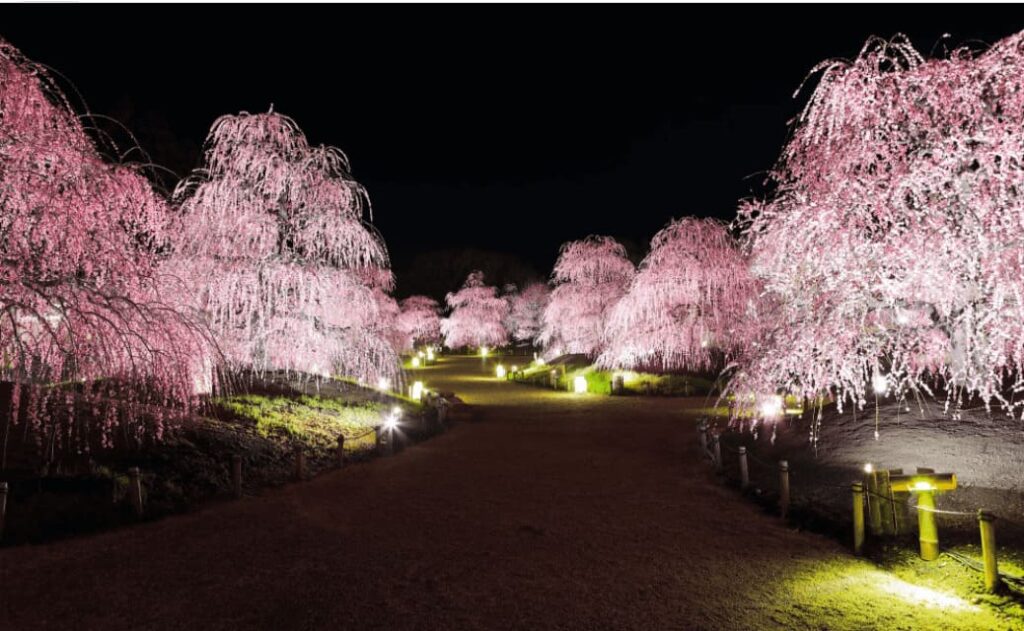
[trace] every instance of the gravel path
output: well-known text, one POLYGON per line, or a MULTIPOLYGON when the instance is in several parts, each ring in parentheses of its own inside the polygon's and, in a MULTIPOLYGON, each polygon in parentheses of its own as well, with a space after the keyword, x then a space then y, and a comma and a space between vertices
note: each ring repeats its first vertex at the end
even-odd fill
POLYGON ((37 547, 24 546, 0 550, 0 629, 62 628, 101 629, 732 629, 1009 628, 985 608, 905 582, 851 557, 837 542, 793 531, 717 482, 696 452, 689 408, 699 400, 581 396, 530 388, 487 378, 477 358, 451 358, 420 373, 429 386, 456 391, 469 405, 452 431, 389 458, 354 466, 255 497, 119 531, 37 547))

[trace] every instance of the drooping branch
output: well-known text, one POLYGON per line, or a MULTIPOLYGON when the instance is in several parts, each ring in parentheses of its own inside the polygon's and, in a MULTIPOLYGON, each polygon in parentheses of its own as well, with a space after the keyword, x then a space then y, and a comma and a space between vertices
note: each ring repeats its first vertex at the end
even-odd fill
MULTIPOLYGON (((170 285, 162 272, 164 245, 176 228, 173 215, 137 166, 105 162, 68 101, 44 68, 27 60, 9 44, 0 39, 0 315, 0 374, 6 379, 32 382, 36 388, 59 380, 84 383, 86 398, 97 387, 113 394, 127 406, 156 400, 163 406, 189 409, 197 392, 196 380, 202 376, 194 358, 216 356, 216 346, 190 310, 170 308, 163 297, 170 285)), ((30 411, 41 422, 42 406, 30 411)))

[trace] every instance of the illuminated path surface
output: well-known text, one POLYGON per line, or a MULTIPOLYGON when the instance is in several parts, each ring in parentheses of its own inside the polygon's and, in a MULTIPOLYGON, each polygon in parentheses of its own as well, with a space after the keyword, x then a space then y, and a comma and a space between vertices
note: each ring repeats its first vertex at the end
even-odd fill
POLYGON ((0 629, 57 628, 120 628, 545 629, 1008 628, 957 597, 905 583, 854 559, 835 541, 792 531, 718 484, 695 452, 693 427, 681 400, 575 396, 484 379, 478 359, 453 359, 421 372, 430 386, 456 390, 473 408, 474 420, 400 454, 200 512, 77 540, 0 551, 0 629))

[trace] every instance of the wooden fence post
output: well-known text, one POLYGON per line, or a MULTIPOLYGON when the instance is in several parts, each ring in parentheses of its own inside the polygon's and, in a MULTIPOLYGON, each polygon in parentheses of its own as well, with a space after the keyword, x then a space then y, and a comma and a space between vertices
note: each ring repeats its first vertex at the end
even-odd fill
POLYGON ((232 456, 232 480, 233 494, 236 499, 242 497, 242 457, 239 453, 232 456))
POLYGON ((440 432, 444 432, 447 427, 448 405, 447 400, 443 398, 439 398, 437 404, 437 424, 440 432))
POLYGON ((983 510, 979 510, 978 515, 981 537, 981 543, 984 568, 984 583, 986 591, 993 594, 997 591, 1000 582, 997 562, 994 524, 995 516, 990 512, 983 510))
POLYGON ((143 514, 143 507, 141 481, 140 471, 138 467, 132 467, 128 469, 129 477, 129 498, 136 516, 140 518, 143 514))
POLYGON ((401 435, 397 426, 389 428, 387 440, 389 444, 389 453, 393 455, 398 453, 404 450, 404 435, 401 435))
POLYGON ((305 475, 305 454, 301 445, 297 445, 295 449, 294 456, 295 463, 294 468, 294 477, 296 481, 300 481, 304 479, 305 475))
POLYGON ((719 474, 723 473, 723 465, 721 453, 720 432, 716 431, 712 435, 714 463, 715 472, 719 474))
POLYGON ((746 446, 739 446, 738 451, 741 489, 746 490, 749 486, 749 472, 747 459, 746 446))
POLYGON ((863 546, 865 539, 864 498, 864 485, 861 481, 852 483, 853 505, 853 542, 854 554, 860 556, 863 551, 863 546))
POLYGON ((2 541, 5 523, 6 510, 8 491, 9 487, 7 482, 0 482, 0 539, 2 541))
POLYGON ((883 534, 883 524, 881 516, 881 497, 877 472, 873 470, 866 474, 867 479, 868 511, 869 522, 871 531, 874 536, 879 536, 883 534))
POLYGON ((339 435, 337 439, 337 451, 336 455, 337 463, 338 468, 344 468, 346 460, 344 448, 345 442, 345 435, 339 435))
POLYGON ((702 454, 707 454, 707 425, 706 421, 702 420, 698 424, 697 428, 699 443, 701 448, 702 454))
POLYGON ((789 473, 788 462, 785 460, 780 460, 778 464, 779 472, 779 504, 780 514, 783 519, 787 518, 789 512, 790 498, 789 473))

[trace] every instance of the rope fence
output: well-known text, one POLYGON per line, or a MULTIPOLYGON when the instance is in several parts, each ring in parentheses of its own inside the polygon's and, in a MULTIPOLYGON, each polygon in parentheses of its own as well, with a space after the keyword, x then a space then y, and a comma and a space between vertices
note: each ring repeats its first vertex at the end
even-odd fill
MULTIPOLYGON (((366 427, 366 431, 350 436, 341 433, 336 437, 337 443, 335 461, 337 468, 343 468, 347 461, 344 444, 363 439, 375 434, 374 451, 377 455, 392 455, 402 448, 407 437, 400 431, 397 422, 385 422, 366 427)), ((436 410, 433 419, 429 417, 424 418, 421 428, 427 432, 444 432, 448 427, 448 414, 450 405, 447 399, 432 391, 425 390, 420 400, 425 406, 436 410), (433 427, 424 424, 433 421, 433 427)), ((128 472, 128 485, 126 496, 130 503, 135 517, 140 519, 144 517, 144 492, 141 472, 138 467, 129 467, 128 472)), ((230 455, 229 473, 232 496, 237 499, 243 497, 243 457, 239 452, 230 455)), ((293 449, 294 467, 293 476, 296 481, 306 479, 306 454, 301 445, 296 444, 293 449)), ((2 539, 10 496, 10 485, 4 480, 0 485, 0 539, 2 539)))
MULTIPOLYGON (((865 504, 870 510, 872 533, 877 535, 898 533, 900 522, 904 523, 910 510, 916 511, 922 559, 933 560, 941 554, 946 554, 964 566, 983 574, 986 591, 996 592, 1002 584, 1024 589, 1024 577, 999 571, 996 555, 995 528, 996 516, 987 510, 964 511, 935 508, 934 492, 955 488, 955 477, 950 474, 935 474, 931 469, 918 469, 917 476, 905 476, 897 469, 891 484, 888 470, 883 478, 874 476, 881 472, 867 472, 864 479, 846 485, 823 483, 816 486, 843 490, 850 494, 853 511, 853 550, 856 555, 862 555, 866 536, 865 525, 865 504), (940 550, 935 515, 970 518, 978 521, 982 553, 982 562, 950 550, 940 550), (889 494, 880 493, 872 488, 882 478, 889 494), (906 512, 897 515, 896 506, 902 507, 906 512), (897 489, 909 499, 897 497, 897 489), (909 487, 911 477, 918 482, 909 487), (917 497, 915 502, 908 501, 911 496, 917 497), (887 511, 886 523, 881 521, 887 511)), ((773 463, 761 459, 745 446, 733 447, 722 442, 720 432, 710 429, 706 418, 698 420, 697 431, 701 454, 710 461, 718 474, 727 477, 722 454, 723 450, 738 462, 740 488, 745 491, 751 487, 749 463, 776 475, 777 511, 784 520, 788 517, 790 506, 790 469, 787 459, 773 463)), ((1024 524, 1000 516, 999 521, 1024 528, 1024 524)))

